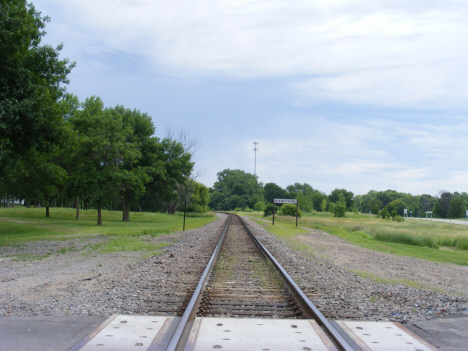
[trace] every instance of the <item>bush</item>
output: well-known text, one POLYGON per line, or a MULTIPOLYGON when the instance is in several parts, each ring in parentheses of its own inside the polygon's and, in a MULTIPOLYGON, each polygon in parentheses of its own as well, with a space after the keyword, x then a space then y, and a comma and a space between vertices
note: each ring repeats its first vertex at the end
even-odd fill
MULTIPOLYGON (((285 216, 289 216, 296 217, 296 213, 297 209, 296 205, 290 204, 283 204, 278 214, 281 215, 285 216)), ((298 217, 302 217, 302 211, 300 210, 298 210, 298 217)))
POLYGON ((383 209, 380 213, 381 218, 384 219, 389 219, 390 217, 390 215, 388 211, 384 209, 384 211, 383 209))
POLYGON ((265 217, 269 216, 273 214, 274 206, 273 204, 269 204, 265 206, 264 211, 264 217, 265 217))
POLYGON ((243 210, 243 212, 254 212, 254 210, 249 208, 247 205, 243 210))
POLYGON ((256 211, 259 212, 264 211, 265 207, 265 203, 262 201, 260 201, 256 203, 253 208, 255 212, 256 211))
POLYGON ((399 222, 403 222, 404 220, 404 218, 402 216, 398 215, 394 217, 393 220, 399 222))
POLYGON ((392 210, 391 213, 392 220, 394 220, 397 215, 397 211, 396 210, 392 210))
POLYGON ((237 206, 234 210, 234 212, 238 212, 242 211, 242 209, 238 207, 237 206))
POLYGON ((330 203, 329 206, 329 212, 334 213, 334 212, 336 205, 335 203, 330 203))
POLYGON ((345 217, 346 208, 345 206, 341 204, 337 204, 334 209, 334 217, 338 217, 341 218, 345 217))

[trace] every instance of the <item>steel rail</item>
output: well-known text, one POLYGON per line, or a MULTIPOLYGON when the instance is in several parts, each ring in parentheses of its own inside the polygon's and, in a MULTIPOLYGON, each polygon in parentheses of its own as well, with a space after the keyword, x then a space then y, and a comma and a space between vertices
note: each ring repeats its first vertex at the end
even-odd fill
POLYGON ((240 216, 238 216, 246 230, 256 245, 265 256, 268 259, 272 262, 283 277, 286 285, 308 318, 314 319, 318 324, 322 326, 342 350, 347 351, 353 351, 360 350, 360 348, 357 349, 349 344, 342 335, 326 318, 317 308, 304 293, 301 288, 297 285, 291 277, 281 265, 263 245, 250 230, 240 216))
POLYGON ((225 227, 221 236, 205 269, 203 274, 200 279, 198 284, 186 309, 180 320, 178 325, 167 346, 166 351, 177 351, 182 350, 189 335, 191 327, 198 311, 203 294, 204 289, 206 285, 211 272, 225 237, 230 224, 231 217, 229 216, 225 224, 225 227))

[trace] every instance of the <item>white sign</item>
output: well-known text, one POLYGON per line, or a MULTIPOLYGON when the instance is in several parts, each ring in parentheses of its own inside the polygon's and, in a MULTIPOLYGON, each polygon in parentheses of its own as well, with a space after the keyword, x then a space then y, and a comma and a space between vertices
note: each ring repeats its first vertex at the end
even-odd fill
POLYGON ((468 217, 468 210, 466 210, 466 217, 468 217))
POLYGON ((297 200, 295 199, 274 199, 274 203, 277 204, 297 204, 297 200))
POLYGON ((404 209, 404 214, 407 214, 407 209, 404 209))

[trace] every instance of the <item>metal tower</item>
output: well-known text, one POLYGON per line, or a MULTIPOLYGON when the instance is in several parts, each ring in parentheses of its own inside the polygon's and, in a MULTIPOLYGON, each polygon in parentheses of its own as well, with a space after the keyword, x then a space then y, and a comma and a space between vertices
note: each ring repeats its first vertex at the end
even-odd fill
POLYGON ((256 152, 258 151, 257 144, 258 146, 259 142, 253 142, 254 146, 254 147, 253 151, 255 152, 255 156, 254 171, 254 175, 256 175, 256 152))

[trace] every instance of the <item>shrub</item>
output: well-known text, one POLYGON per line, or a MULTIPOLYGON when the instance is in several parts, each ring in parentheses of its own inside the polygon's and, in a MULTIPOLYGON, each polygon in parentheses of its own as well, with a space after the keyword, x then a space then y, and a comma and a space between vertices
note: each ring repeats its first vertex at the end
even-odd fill
POLYGON ((389 219, 390 217, 390 215, 388 211, 384 209, 384 211, 383 209, 380 213, 381 218, 384 219, 389 219))
POLYGON ((242 211, 242 209, 238 207, 237 206, 234 210, 234 212, 238 212, 242 211))
POLYGON ((332 202, 332 203, 329 204, 329 212, 334 213, 334 212, 336 205, 336 204, 332 202))
POLYGON ((353 232, 360 231, 361 229, 361 227, 359 226, 355 226, 351 228, 352 233, 353 232))
POLYGON ((399 222, 403 222, 404 220, 404 218, 402 216, 398 215, 394 217, 393 220, 399 222))
POLYGON ((265 217, 269 216, 273 214, 274 206, 273 204, 269 204, 265 206, 264 211, 264 217, 265 217))
POLYGON ((245 208, 244 208, 243 212, 254 212, 254 210, 249 208, 248 206, 245 208))
POLYGON ((392 220, 394 220, 394 219, 397 215, 397 211, 396 210, 392 210, 391 213, 392 220))
MULTIPOLYGON (((296 205, 290 204, 283 204, 280 209, 279 214, 285 216, 289 216, 296 217, 296 209, 297 211, 296 205)), ((302 211, 300 210, 298 210, 298 217, 302 217, 302 211)))
POLYGON ((337 204, 334 209, 334 217, 338 217, 340 218, 345 217, 346 208, 345 206, 341 204, 337 204))
POLYGON ((259 211, 257 212, 264 211, 265 207, 265 203, 262 201, 260 201, 256 203, 253 208, 254 210, 255 211, 259 211))

